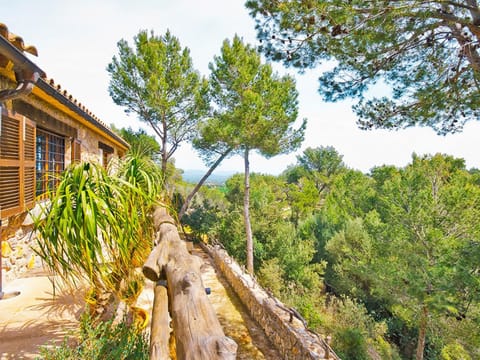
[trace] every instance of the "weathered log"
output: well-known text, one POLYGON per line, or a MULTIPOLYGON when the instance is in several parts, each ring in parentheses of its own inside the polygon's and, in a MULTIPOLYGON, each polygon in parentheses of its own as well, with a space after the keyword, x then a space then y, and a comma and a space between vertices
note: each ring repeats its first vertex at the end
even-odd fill
MULTIPOLYGON (((207 297, 200 273, 201 261, 188 253, 186 244, 178 239, 169 238, 169 260, 165 267, 165 272, 167 277, 169 297, 171 301, 171 310, 177 355, 179 359, 235 359, 236 355, 237 345, 234 341, 224 335, 223 330, 207 297)), ((174 227, 169 224, 163 224, 162 227, 174 227)), ((174 234, 170 231, 169 236, 174 234)))
POLYGON ((237 344, 231 339, 225 336, 214 311, 206 295, 200 272, 201 261, 196 257, 189 254, 185 242, 181 240, 174 222, 164 209, 157 209, 154 214, 154 224, 159 233, 159 241, 148 260, 144 266, 144 274, 148 274, 153 278, 159 278, 164 272, 168 285, 168 295, 173 326, 173 330, 176 346, 176 354, 178 359, 219 360, 236 359, 237 344))
POLYGON ((150 360, 170 360, 169 351, 169 338, 170 334, 169 327, 168 300, 167 290, 165 286, 165 283, 160 281, 155 285, 154 292, 154 299, 152 313, 152 318, 150 340, 150 360))
POLYGON ((156 208, 153 215, 153 221, 155 230, 158 231, 160 230, 160 226, 164 223, 169 223, 175 226, 175 222, 173 218, 169 215, 165 207, 156 207, 156 208))
POLYGON ((154 282, 158 281, 163 277, 164 280, 166 276, 162 276, 162 269, 159 263, 166 263, 168 256, 167 251, 167 247, 159 245, 160 231, 157 237, 157 245, 153 249, 146 260, 142 269, 144 276, 150 280, 154 282))

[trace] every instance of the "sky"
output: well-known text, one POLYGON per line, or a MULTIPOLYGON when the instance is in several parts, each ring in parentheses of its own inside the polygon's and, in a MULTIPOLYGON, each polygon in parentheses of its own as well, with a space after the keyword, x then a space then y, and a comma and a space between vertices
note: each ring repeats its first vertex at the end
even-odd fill
MULTIPOLYGON (((37 46, 39 57, 29 57, 45 71, 48 77, 52 78, 104 122, 119 127, 145 128, 148 132, 147 125, 138 121, 133 115, 127 116, 121 107, 114 104, 108 93, 109 76, 106 70, 108 64, 117 53, 117 42, 123 38, 131 44, 139 30, 152 30, 158 35, 164 34, 168 28, 180 41, 182 46, 190 49, 194 66, 203 75, 208 76, 208 65, 220 51, 223 40, 239 34, 247 44, 258 45, 254 28, 255 24, 244 6, 245 0, 101 0, 18 0, 14 1, 0 0, 0 21, 6 24, 11 32, 21 36, 26 44, 37 46)), ((469 122, 462 133, 444 136, 440 136, 428 128, 412 128, 396 131, 377 130, 363 131, 357 128, 355 115, 351 109, 352 102, 324 103, 317 91, 321 68, 310 70, 301 76, 291 69, 285 69, 279 64, 272 64, 280 74, 288 73, 296 77, 299 94, 299 119, 307 118, 308 123, 305 138, 301 148, 297 152, 266 159, 259 155, 253 155, 250 160, 251 171, 277 175, 296 162, 296 158, 306 147, 332 146, 342 155, 346 166, 366 172, 376 166, 386 165, 405 166, 410 162, 413 152, 419 155, 442 153, 464 158, 468 167, 480 168, 479 144, 480 122, 469 122)), ((205 169, 204 165, 189 145, 183 145, 174 155, 176 167, 186 170, 205 169)), ((243 172, 243 159, 237 156, 225 161, 218 171, 243 172)))

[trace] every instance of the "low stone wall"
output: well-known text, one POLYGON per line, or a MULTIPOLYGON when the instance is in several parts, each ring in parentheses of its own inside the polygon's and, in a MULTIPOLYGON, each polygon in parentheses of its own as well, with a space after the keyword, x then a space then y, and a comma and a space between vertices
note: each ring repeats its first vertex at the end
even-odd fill
POLYGON ((33 229, 33 221, 30 215, 23 213, 23 214, 11 217, 2 221, 1 243, 2 249, 2 274, 3 280, 7 283, 15 279, 31 275, 33 271, 43 271, 43 265, 40 257, 36 255, 32 248, 36 245, 36 235, 33 229))
POLYGON ((263 329, 270 340, 282 355, 284 359, 295 360, 339 359, 325 341, 316 334, 308 330, 300 319, 292 315, 288 308, 266 292, 263 288, 230 257, 226 251, 217 246, 213 247, 208 245, 203 247, 212 257, 217 268, 227 280, 243 303, 249 310, 251 315, 263 329))
POLYGON ((32 249, 36 242, 35 235, 31 228, 22 227, 16 230, 15 234, 7 239, 4 238, 2 242, 2 266, 3 272, 2 274, 5 281, 8 282, 21 277, 26 276, 33 270, 37 270, 42 269, 42 265, 40 257, 35 254, 32 249))

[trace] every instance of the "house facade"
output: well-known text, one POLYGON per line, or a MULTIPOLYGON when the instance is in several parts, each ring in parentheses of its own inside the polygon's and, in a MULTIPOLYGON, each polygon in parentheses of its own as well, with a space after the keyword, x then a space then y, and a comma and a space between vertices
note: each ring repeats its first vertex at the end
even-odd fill
MULTIPOLYGON (((25 45, 22 38, 10 32, 5 24, 0 23, 0 220, 3 224, 0 241, 8 239, 9 244, 1 242, 8 253, 15 252, 20 240, 27 233, 29 224, 24 223, 25 215, 48 191, 55 188, 58 176, 70 164, 77 161, 94 161, 106 165, 111 158, 122 157, 128 149, 129 145, 71 95, 52 80, 47 78, 46 73, 33 62, 29 56, 37 56, 36 47, 25 45)), ((8 256, 4 253, 4 257, 8 266, 8 256)), ((12 258, 10 263, 16 262, 16 258, 12 258)))
POLYGON ((49 190, 55 187, 55 175, 59 175, 70 163, 77 161, 96 161, 105 165, 111 157, 120 157, 128 150, 128 144, 110 129, 70 94, 46 76, 45 72, 33 63, 26 54, 38 54, 34 47, 25 45, 22 38, 10 32, 6 26, 0 23, 0 104, 1 108, 0 147, 0 201, 1 211, 0 218, 5 218, 22 213, 32 207, 39 198, 49 190))

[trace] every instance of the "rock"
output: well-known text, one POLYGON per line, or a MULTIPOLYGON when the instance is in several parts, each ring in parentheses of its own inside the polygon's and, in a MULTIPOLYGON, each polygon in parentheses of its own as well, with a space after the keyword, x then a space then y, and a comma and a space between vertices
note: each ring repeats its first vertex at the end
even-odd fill
POLYGON ((19 259, 23 257, 24 255, 24 251, 23 246, 17 246, 16 249, 16 255, 15 255, 17 259, 19 259))
POLYGON ((1 245, 2 247, 2 257, 7 258, 11 255, 12 251, 12 249, 9 242, 7 241, 2 241, 1 245))
POLYGON ((34 208, 29 211, 22 224, 22 226, 30 226, 34 225, 34 219, 44 219, 45 217, 45 210, 44 212, 45 203, 37 203, 34 208))
POLYGON ((21 228, 17 230, 15 234, 16 239, 22 239, 24 236, 23 230, 21 228))
POLYGON ((36 255, 32 254, 29 261, 28 260, 27 267, 29 270, 34 268, 35 266, 35 256, 36 255))

